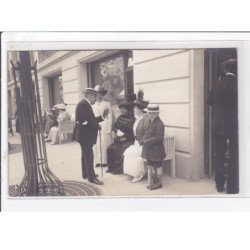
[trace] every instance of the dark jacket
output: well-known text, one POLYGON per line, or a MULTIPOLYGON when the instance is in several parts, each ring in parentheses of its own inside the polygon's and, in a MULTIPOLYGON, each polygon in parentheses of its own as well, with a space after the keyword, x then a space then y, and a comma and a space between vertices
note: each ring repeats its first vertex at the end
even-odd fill
POLYGON ((143 145, 142 153, 142 157, 147 160, 154 161, 162 161, 166 156, 164 145, 163 143, 164 139, 164 132, 165 128, 163 123, 159 117, 157 117, 150 123, 146 129, 145 134, 139 143, 143 145))
POLYGON ((92 145, 96 144, 97 138, 97 134, 99 126, 99 124, 98 123, 103 121, 103 120, 102 116, 95 117, 91 106, 84 98, 83 100, 79 102, 76 108, 75 117, 75 126, 73 132, 73 140, 78 141, 76 142, 82 143, 88 145, 92 145))
POLYGON ((237 133, 238 129, 238 114, 237 105, 238 101, 237 94, 237 78, 231 74, 227 74, 222 76, 220 80, 212 87, 208 100, 208 104, 214 106, 214 114, 212 124, 213 133, 219 135, 227 135, 237 133))
POLYGON ((133 127, 133 123, 134 125, 135 120, 134 116, 131 114, 127 114, 129 115, 120 115, 115 122, 113 127, 113 131, 115 131, 119 130, 124 133, 124 135, 120 137, 118 136, 115 140, 115 142, 119 142, 119 139, 124 138, 127 140, 125 141, 133 141, 134 143, 133 127))

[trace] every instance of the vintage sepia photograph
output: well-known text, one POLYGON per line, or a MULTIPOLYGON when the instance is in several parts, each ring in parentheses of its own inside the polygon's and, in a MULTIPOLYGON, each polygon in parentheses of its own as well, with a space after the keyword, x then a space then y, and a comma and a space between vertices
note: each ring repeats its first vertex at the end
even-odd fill
POLYGON ((153 49, 62 50, 7 50, 8 142, 8 182, 9 198, 32 197, 119 197, 164 197, 194 195, 205 196, 235 194, 239 194, 238 107, 238 60, 237 47, 211 48, 153 49))

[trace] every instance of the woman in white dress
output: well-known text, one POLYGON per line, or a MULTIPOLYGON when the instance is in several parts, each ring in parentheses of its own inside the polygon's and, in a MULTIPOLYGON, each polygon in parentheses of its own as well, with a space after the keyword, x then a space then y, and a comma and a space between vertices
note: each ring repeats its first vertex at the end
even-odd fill
MULTIPOLYGON (((58 109, 59 111, 58 117, 57 118, 57 122, 66 121, 67 121, 71 119, 71 115, 70 114, 66 109, 66 105, 62 103, 63 104, 58 104, 53 107, 54 109, 58 109)), ((49 132, 48 139, 45 141, 51 141, 51 145, 58 144, 59 142, 59 136, 61 136, 59 130, 58 125, 53 127, 52 127, 49 132)))
MULTIPOLYGON (((111 133, 112 129, 112 114, 110 111, 109 113, 103 122, 100 123, 100 124, 102 128, 98 133, 97 142, 94 146, 93 148, 94 156, 94 166, 98 167, 102 165, 102 166, 106 167, 107 165, 107 150, 108 146, 112 143, 112 137, 111 133), (101 140, 100 139, 100 133, 101 135, 101 140)), ((105 90, 102 86, 98 85, 94 88, 98 92, 97 99, 97 100, 92 106, 95 116, 99 116, 103 114, 104 110, 107 109, 111 110, 111 108, 110 103, 106 101, 102 98, 107 94, 108 90, 105 90)))
POLYGON ((135 100, 135 105, 134 112, 136 120, 134 124, 133 129, 135 139, 135 143, 125 150, 124 155, 124 173, 133 177, 132 183, 142 180, 145 174, 144 161, 142 157, 141 158, 142 151, 142 147, 139 143, 139 142, 144 135, 146 129, 149 124, 149 119, 148 115, 144 111, 148 104, 148 102, 144 101, 143 98, 143 92, 140 90, 138 93, 138 97, 136 101, 135 100))

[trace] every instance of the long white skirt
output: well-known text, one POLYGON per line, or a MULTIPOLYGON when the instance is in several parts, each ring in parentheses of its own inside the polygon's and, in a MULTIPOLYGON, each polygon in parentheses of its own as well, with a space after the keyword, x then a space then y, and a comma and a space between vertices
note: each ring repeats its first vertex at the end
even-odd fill
POLYGON ((142 148, 136 140, 135 143, 135 144, 126 149, 124 153, 124 174, 127 174, 134 177, 134 178, 139 177, 145 174, 144 162, 142 157, 141 156, 142 152, 142 148))
POLYGON ((94 166, 101 163, 101 159, 102 161, 102 164, 107 164, 107 149, 110 144, 111 146, 112 140, 112 138, 111 133, 109 133, 101 134, 101 149, 100 146, 100 138, 99 133, 98 131, 97 142, 93 147, 94 159, 94 166), (102 151, 102 154, 99 152, 102 151), (102 155, 102 159, 101 158, 102 155))
POLYGON ((50 130, 48 137, 48 140, 51 140, 51 144, 58 144, 59 142, 59 136, 61 136, 60 131, 59 133, 59 128, 57 127, 52 127, 50 130))

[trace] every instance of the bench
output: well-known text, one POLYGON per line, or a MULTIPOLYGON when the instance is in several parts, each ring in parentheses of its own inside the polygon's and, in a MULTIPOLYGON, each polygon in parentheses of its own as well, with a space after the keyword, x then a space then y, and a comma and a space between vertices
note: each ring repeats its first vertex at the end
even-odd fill
POLYGON ((62 142, 62 138, 66 139, 65 138, 65 136, 63 135, 73 133, 73 130, 75 125, 75 121, 64 121, 62 122, 58 122, 58 126, 60 134, 59 137, 59 144, 63 143, 62 142))
POLYGON ((164 161, 169 160, 171 161, 171 175, 172 177, 176 177, 175 159, 175 137, 172 135, 165 135, 164 138, 164 144, 165 148, 166 156, 164 160, 164 161))

